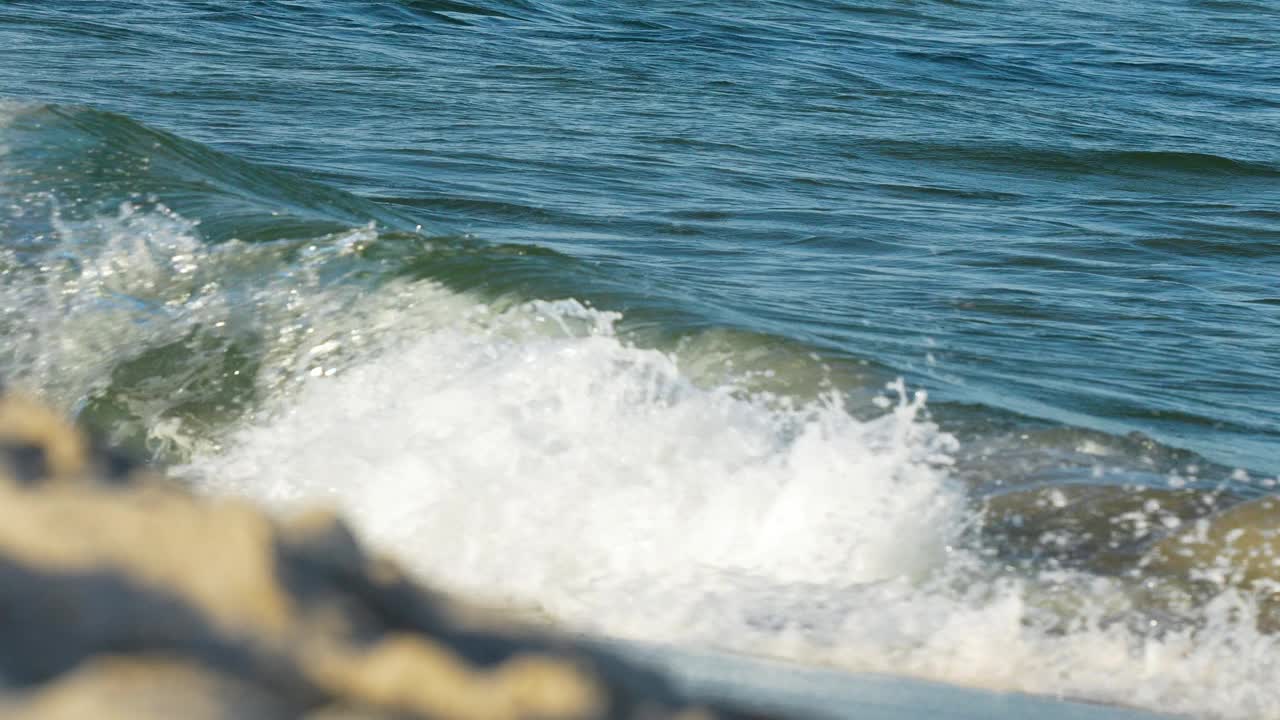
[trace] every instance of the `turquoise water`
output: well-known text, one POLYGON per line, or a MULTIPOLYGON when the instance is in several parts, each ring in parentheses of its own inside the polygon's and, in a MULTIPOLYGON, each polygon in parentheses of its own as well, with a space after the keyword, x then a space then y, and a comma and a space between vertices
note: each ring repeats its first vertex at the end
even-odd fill
POLYGON ((62 406, 136 451, 182 465, 195 483, 282 503, 320 496, 343 504, 377 540, 448 583, 610 633, 723 645, 810 662, 1224 717, 1274 713, 1271 511, 1280 441, 1280 12, 1271 2, 780 1, 619 3, 558 1, 8 2, 0 11, 0 377, 62 406), (669 616, 637 618, 616 609, 622 597, 673 607, 669 616), (532 553, 516 570, 505 559, 514 546, 532 553), (870 627, 902 630, 864 643, 870 627), (424 550, 461 535, 460 547, 424 550))

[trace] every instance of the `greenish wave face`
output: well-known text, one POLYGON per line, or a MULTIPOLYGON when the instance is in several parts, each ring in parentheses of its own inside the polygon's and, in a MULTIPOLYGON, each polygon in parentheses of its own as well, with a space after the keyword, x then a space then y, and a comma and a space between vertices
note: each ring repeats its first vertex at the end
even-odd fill
POLYGON ((750 391, 776 391, 809 398, 838 386, 851 393, 890 376, 861 362, 826 363, 804 345, 768 334, 707 325, 707 319, 631 288, 624 278, 538 246, 495 245, 464 236, 430 237, 395 211, 280 171, 254 165, 116 115, 80 107, 16 104, 6 108, 7 152, 0 165, 1 197, 13 210, 3 219, 7 336, 13 338, 3 371, 7 381, 49 394, 119 442, 163 458, 182 457, 180 443, 208 439, 274 391, 318 367, 305 361, 306 345, 379 342, 379 330, 359 327, 365 304, 391 303, 399 289, 420 282, 448 287, 495 308, 562 294, 629 309, 624 331, 635 341, 690 356, 689 374, 707 384, 733 382, 750 391))
POLYGON ((1130 705, 1198 717, 1275 718, 1278 586, 1274 474, 1280 469, 1277 373, 1280 155, 1275 144, 1269 59, 1280 27, 1253 3, 999 4, 771 1, 741 3, 415 2, 287 3, 238 8, 165 0, 138 7, 96 0, 74 9, 19 0, 0 15, 0 180, 0 380, 50 401, 137 454, 163 461, 199 490, 238 493, 272 505, 335 502, 374 540, 438 582, 600 633, 786 657, 795 661, 1130 705))

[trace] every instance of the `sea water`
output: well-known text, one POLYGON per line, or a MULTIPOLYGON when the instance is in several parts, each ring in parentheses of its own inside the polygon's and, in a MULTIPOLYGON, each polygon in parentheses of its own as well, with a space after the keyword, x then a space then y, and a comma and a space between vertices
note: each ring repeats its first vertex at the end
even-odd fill
POLYGON ((1225 719, 1278 717, 1280 505, 1273 506, 1280 447, 1280 15, 1270 2, 777 1, 612 3, 532 0, 137 4, 97 0, 72 3, 4 2, 0 18, 0 378, 51 401, 135 452, 170 464, 200 491, 242 494, 279 508, 321 502, 342 507, 365 537, 434 583, 602 637, 768 656, 798 665, 887 674, 1225 719))

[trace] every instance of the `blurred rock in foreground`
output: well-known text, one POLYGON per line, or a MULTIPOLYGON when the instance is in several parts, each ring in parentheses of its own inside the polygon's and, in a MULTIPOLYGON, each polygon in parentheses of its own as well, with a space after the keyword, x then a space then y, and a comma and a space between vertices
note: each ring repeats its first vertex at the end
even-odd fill
POLYGON ((594 647, 503 622, 428 591, 404 576, 392 562, 369 555, 337 517, 320 512, 280 521, 242 501, 202 499, 98 446, 43 407, 16 396, 0 396, 0 682, 0 716, 19 718, 449 718, 604 718, 725 717, 712 711, 687 708, 661 678, 594 647))

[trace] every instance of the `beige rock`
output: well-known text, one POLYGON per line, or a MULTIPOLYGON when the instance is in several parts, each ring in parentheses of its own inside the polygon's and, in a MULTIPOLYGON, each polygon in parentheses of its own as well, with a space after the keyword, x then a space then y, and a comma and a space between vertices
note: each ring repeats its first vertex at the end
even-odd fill
POLYGON ((295 710, 255 685, 178 658, 109 658, 90 661, 83 667, 54 682, 45 684, 25 693, 15 693, 9 702, 0 704, 0 715, 11 720, 78 720, 91 717, 103 720, 129 719, 240 720, 296 717, 295 710))
POLYGON ((49 409, 24 397, 10 395, 0 397, 0 445, 5 451, 7 470, 12 479, 21 481, 28 475, 42 475, 45 481, 81 476, 85 469, 85 460, 88 448, 84 437, 72 429, 65 420, 49 409))
POLYGON ((126 465, 34 402, 0 395, 0 673, 10 688, 0 695, 0 712, 14 718, 192 717, 196 718, 353 717, 417 717, 475 719, 643 717, 675 717, 682 705, 660 678, 580 642, 530 630, 423 589, 386 558, 370 557, 336 515, 322 510, 279 521, 243 501, 199 498, 157 475, 126 465))

